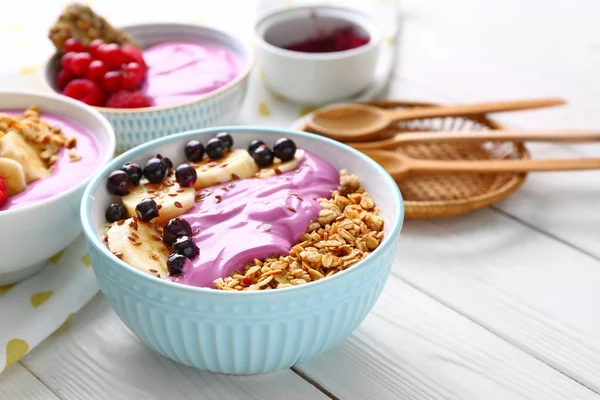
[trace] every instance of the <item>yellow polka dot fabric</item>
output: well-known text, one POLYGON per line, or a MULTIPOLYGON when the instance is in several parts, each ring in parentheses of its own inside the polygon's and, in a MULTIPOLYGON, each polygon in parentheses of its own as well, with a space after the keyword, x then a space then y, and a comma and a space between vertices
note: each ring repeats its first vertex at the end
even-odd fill
POLYGON ((29 344, 24 340, 19 338, 15 338, 8 341, 6 345, 5 352, 6 355, 4 368, 5 370, 21 358, 27 353, 29 349, 29 344))
POLYGON ((269 117, 271 114, 271 112, 269 106, 266 102, 263 101, 259 103, 258 111, 261 116, 265 117, 269 117))
POLYGON ((0 333, 0 372, 10 367, 55 331, 65 332, 69 318, 91 299, 99 290, 91 267, 91 262, 82 236, 68 247, 51 258, 39 273, 13 285, 0 287, 0 313, 2 317, 0 333))

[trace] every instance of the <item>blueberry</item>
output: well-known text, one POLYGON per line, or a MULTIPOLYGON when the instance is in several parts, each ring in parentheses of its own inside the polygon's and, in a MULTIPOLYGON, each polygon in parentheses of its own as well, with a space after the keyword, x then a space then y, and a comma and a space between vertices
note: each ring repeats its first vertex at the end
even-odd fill
POLYGON ((260 146, 265 144, 262 140, 256 139, 251 141, 248 147, 248 153, 249 151, 250 155, 253 155, 254 151, 260 146))
POLYGON ((216 160, 223 157, 226 147, 224 143, 220 139, 216 138, 212 138, 207 142, 206 147, 206 153, 211 160, 216 160))
POLYGON ((205 149, 203 144, 197 140, 192 140, 186 144, 184 151, 187 159, 192 162, 198 162, 202 160, 204 155, 205 149))
POLYGON ((146 179, 152 183, 159 183, 166 177, 168 168, 166 164, 162 159, 155 157, 149 159, 146 163, 144 167, 143 174, 146 179))
POLYGON ((220 139, 225 145, 228 148, 226 149, 231 149, 233 146, 233 139, 231 135, 229 133, 225 132, 221 132, 216 135, 216 138, 220 139))
POLYGON ((173 163, 172 162, 168 157, 164 157, 160 154, 157 154, 156 157, 157 158, 161 160, 165 165, 167 168, 167 175, 170 175, 172 171, 173 167, 173 163))
POLYGON ((167 265, 168 271, 170 276, 178 275, 182 275, 182 269, 187 259, 185 256, 179 254, 173 253, 168 257, 167 261, 167 265))
POLYGON ((188 164, 182 164, 177 167, 175 174, 177 181, 181 187, 193 187, 196 181, 197 177, 197 172, 193 167, 188 164))
POLYGON ((282 161, 287 161, 292 160, 294 156, 297 149, 295 143, 291 139, 287 138, 280 138, 275 144, 273 149, 275 157, 279 158, 282 161))
POLYGON ((166 166, 167 168, 167 175, 170 175, 172 172, 174 166, 172 162, 168 157, 165 157, 161 159, 166 166))
POLYGON ((258 166, 263 167, 267 167, 273 164, 274 156, 272 151, 266 146, 262 145, 255 149, 252 155, 255 162, 258 166))
POLYGON ((129 175, 131 182, 134 185, 138 185, 143 175, 143 173, 142 169, 138 164, 130 162, 126 162, 128 163, 123 164, 121 170, 125 172, 129 175))
POLYGON ((128 218, 128 213, 124 206, 119 201, 114 203, 110 204, 106 211, 105 215, 107 222, 114 222, 128 218))
POLYGON ((117 170, 112 172, 109 176, 107 180, 107 190, 112 194, 119 196, 124 196, 129 194, 131 186, 131 181, 129 175, 125 172, 121 170, 117 170))
POLYGON ((192 229, 190 225, 186 220, 182 218, 177 217, 170 220, 164 228, 163 231, 163 239, 166 245, 170 247, 172 246, 176 239, 185 236, 192 237, 192 229))
POLYGON ((189 236, 183 236, 176 239, 173 245, 173 252, 179 254, 183 255, 189 259, 195 258, 199 253, 199 249, 193 241, 189 236))
POLYGON ((158 217, 159 213, 158 209, 157 204, 153 199, 147 198, 138 203, 135 209, 137 217, 144 222, 148 222, 154 218, 158 217))

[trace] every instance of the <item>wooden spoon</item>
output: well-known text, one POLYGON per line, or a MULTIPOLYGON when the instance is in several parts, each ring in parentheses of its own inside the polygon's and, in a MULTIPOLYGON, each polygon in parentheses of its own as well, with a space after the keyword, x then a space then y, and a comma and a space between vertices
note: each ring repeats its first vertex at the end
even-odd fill
POLYGON ((534 160, 530 159, 520 160, 481 160, 469 161, 455 160, 447 161, 414 159, 397 152, 382 150, 367 150, 363 152, 381 165, 396 181, 401 180, 410 174, 425 173, 429 174, 436 173, 485 173, 561 171, 600 169, 600 158, 558 159, 534 160))
POLYGON ((418 144, 453 142, 468 143, 472 143, 494 141, 511 141, 515 142, 528 141, 558 142, 569 143, 577 143, 600 142, 600 132, 588 131, 565 130, 555 131, 518 131, 496 130, 485 130, 483 131, 454 131, 444 132, 440 131, 400 133, 390 139, 366 142, 347 142, 345 143, 359 150, 378 149, 390 149, 398 147, 402 145, 420 143, 418 144))
POLYGON ((378 137, 380 131, 394 122, 426 118, 450 116, 460 116, 493 112, 520 110, 560 105, 565 103, 564 99, 549 98, 545 99, 522 100, 465 105, 436 107, 419 107, 414 109, 398 110, 388 110, 364 104, 348 104, 326 107, 316 110, 307 123, 307 127, 316 133, 341 141, 362 141, 373 140, 378 137))

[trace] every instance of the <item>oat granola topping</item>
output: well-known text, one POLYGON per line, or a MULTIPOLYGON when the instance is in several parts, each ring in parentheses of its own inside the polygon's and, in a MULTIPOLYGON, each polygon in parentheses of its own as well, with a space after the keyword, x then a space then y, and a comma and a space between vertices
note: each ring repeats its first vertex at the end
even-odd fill
POLYGON ((2 137, 11 132, 15 132, 36 149, 42 161, 48 169, 52 169, 58 157, 60 150, 64 148, 69 148, 69 157, 71 162, 76 162, 82 159, 76 151, 75 147, 77 142, 75 137, 68 138, 63 133, 59 127, 50 125, 40 119, 40 109, 36 106, 30 106, 22 115, 14 116, 2 113, 0 113, 0 142, 2 141, 2 137))
POLYGON ((301 285, 333 275, 350 267, 365 258, 380 245, 384 235, 383 229, 384 221, 372 199, 360 184, 357 176, 349 174, 343 169, 340 173, 340 190, 332 192, 331 199, 319 199, 321 210, 317 219, 309 225, 300 242, 292 248, 287 256, 273 256, 247 264, 242 271, 236 271, 224 279, 220 278, 214 281, 215 287, 221 290, 267 290, 301 285))
POLYGON ((108 43, 129 44, 139 47, 133 39, 122 31, 111 26, 107 20, 93 11, 88 5, 73 3, 67 5, 57 20, 51 28, 48 35, 58 52, 62 52, 65 41, 70 38, 75 38, 80 40, 87 46, 92 40, 100 38, 108 43))

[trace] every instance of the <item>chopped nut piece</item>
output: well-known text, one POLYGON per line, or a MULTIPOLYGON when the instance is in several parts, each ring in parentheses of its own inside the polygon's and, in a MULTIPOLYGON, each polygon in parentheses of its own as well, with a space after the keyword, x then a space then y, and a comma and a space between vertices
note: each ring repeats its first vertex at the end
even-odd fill
POLYGON ((77 154, 76 150, 72 148, 72 149, 69 150, 69 154, 70 162, 76 162, 81 160, 82 158, 81 156, 77 154))

